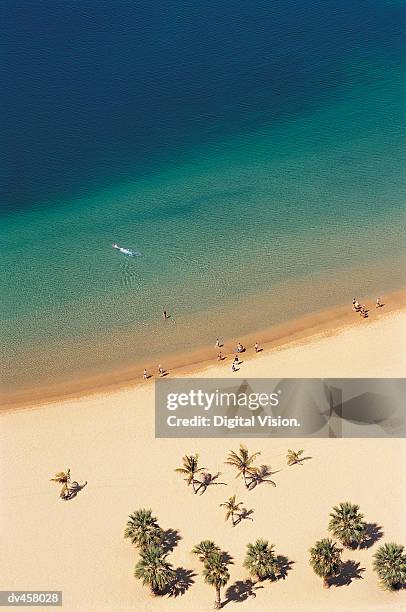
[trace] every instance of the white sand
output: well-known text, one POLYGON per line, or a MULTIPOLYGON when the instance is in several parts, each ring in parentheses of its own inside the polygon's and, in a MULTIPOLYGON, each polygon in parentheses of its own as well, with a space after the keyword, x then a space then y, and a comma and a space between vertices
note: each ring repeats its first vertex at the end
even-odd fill
MULTIPOLYGON (((1 414, 1 589, 63 589, 65 610, 156 611, 212 609, 214 590, 203 582, 200 563, 189 553, 193 545, 206 537, 214 540, 234 557, 230 585, 249 576, 242 566, 246 543, 263 536, 276 545, 276 552, 295 562, 285 581, 264 582, 253 597, 242 603, 227 602, 226 610, 286 611, 365 610, 402 609, 406 604, 405 593, 390 594, 381 590, 370 565, 378 543, 367 550, 344 552, 343 559, 359 562, 365 573, 349 585, 325 589, 308 564, 308 548, 327 534, 328 515, 333 505, 347 499, 359 504, 368 522, 381 524, 384 534, 380 541, 402 541, 405 530, 405 441, 389 439, 301 440, 249 440, 249 448, 262 451, 261 461, 280 471, 274 477, 278 488, 263 484, 248 493, 230 468, 223 463, 229 448, 237 448, 240 440, 154 440, 153 384, 149 383, 138 387, 1 414), (138 552, 122 537, 128 514, 140 507, 151 507, 164 528, 178 529, 182 538, 169 558, 175 566, 193 570, 197 574, 188 592, 176 598, 154 598, 132 575, 138 552), (199 452, 203 464, 212 472, 221 471, 226 486, 211 487, 202 497, 194 495, 174 470, 185 453, 199 452), (48 481, 54 472, 71 467, 73 479, 90 481, 74 501, 64 502, 58 499, 58 486, 48 481), (218 504, 235 493, 248 509, 254 509, 253 522, 247 520, 234 528, 224 522, 224 513, 218 504), (292 444, 313 458, 300 467, 286 467, 283 456, 292 444)), ((343 330, 330 337, 314 338, 305 343, 257 355, 243 364, 238 376, 346 377, 405 376, 405 313, 396 313, 343 330)), ((229 361, 198 374, 206 376, 230 376, 229 361)))

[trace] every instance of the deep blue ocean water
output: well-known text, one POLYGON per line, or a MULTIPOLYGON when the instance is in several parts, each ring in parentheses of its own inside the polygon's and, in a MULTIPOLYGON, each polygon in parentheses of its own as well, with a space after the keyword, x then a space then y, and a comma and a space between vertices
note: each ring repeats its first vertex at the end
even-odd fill
POLYGON ((26 377, 39 384, 53 376, 74 377, 80 371, 158 358, 170 351, 180 351, 210 342, 220 333, 232 335, 261 328, 306 311, 352 297, 352 293, 383 291, 402 285, 403 212, 406 192, 405 167, 406 2, 400 1, 307 0, 212 2, 177 0, 162 3, 102 0, 96 2, 44 2, 2 2, 2 50, 1 226, 3 318, 9 384, 18 385, 26 377), (113 241, 141 251, 144 256, 130 260, 110 249, 113 241), (318 296, 311 304, 307 294, 296 297, 304 278, 318 296), (160 314, 164 307, 174 314, 169 328, 162 330, 160 314))

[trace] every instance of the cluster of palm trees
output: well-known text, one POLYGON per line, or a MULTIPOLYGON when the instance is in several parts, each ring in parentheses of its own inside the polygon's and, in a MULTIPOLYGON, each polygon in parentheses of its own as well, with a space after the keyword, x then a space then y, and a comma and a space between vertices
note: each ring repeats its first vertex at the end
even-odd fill
POLYGON ((168 553, 164 551, 162 545, 164 541, 165 533, 158 523, 157 518, 153 516, 151 509, 140 509, 130 515, 125 528, 124 537, 129 539, 138 549, 140 554, 140 558, 135 567, 134 573, 135 577, 141 580, 144 586, 149 586, 153 595, 160 595, 175 577, 175 572, 171 564, 167 561, 168 553))
MULTIPOLYGON (((271 467, 267 465, 254 466, 254 461, 262 453, 258 452, 250 454, 246 446, 241 444, 237 452, 231 449, 225 463, 235 468, 237 472, 236 477, 241 477, 247 490, 251 490, 261 483, 266 483, 276 487, 276 483, 268 477, 272 475, 271 467)), ((191 486, 195 494, 203 494, 209 485, 224 485, 227 483, 216 482, 222 472, 218 472, 214 475, 210 474, 205 467, 199 466, 199 456, 197 453, 193 455, 185 455, 182 459, 182 467, 176 468, 175 472, 182 474, 188 486, 191 486)), ((248 511, 242 507, 243 501, 236 502, 236 495, 232 495, 219 506, 224 507, 226 511, 226 520, 231 519, 232 526, 236 526, 244 518, 249 518, 253 511, 248 511)), ((286 457, 288 467, 295 464, 301 465, 304 460, 309 459, 309 457, 303 457, 304 450, 294 451, 289 448, 286 457)))
MULTIPOLYGON (((347 501, 334 506, 329 516, 328 530, 332 536, 317 541, 310 551, 310 565, 315 573, 323 579, 324 586, 329 587, 335 578, 340 576, 344 565, 341 558, 344 548, 351 549, 368 546, 376 540, 376 536, 371 540, 370 528, 378 526, 367 524, 357 505, 347 501)), ((134 576, 150 587, 153 595, 163 594, 169 585, 175 581, 176 573, 167 559, 169 553, 165 544, 165 534, 151 510, 141 509, 130 515, 124 534, 139 550, 140 557, 135 566, 134 576)), ((193 548, 192 553, 196 555, 203 565, 203 577, 206 583, 214 587, 216 592, 215 608, 221 608, 221 589, 225 587, 230 579, 229 567, 232 563, 232 558, 211 540, 203 540, 193 548)), ((386 543, 379 547, 373 558, 373 568, 380 580, 383 587, 390 590, 404 588, 406 581, 406 557, 403 546, 395 543, 386 543)), ((256 582, 268 579, 272 581, 283 577, 279 559, 274 552, 274 545, 269 545, 268 541, 260 538, 253 543, 249 543, 243 565, 250 575, 249 581, 251 588, 256 582)), ((261 481, 276 486, 267 476, 273 475, 268 465, 255 466, 254 461, 261 453, 250 454, 244 445, 240 445, 238 452, 231 450, 225 462, 237 470, 236 477, 242 478, 246 489, 251 490, 261 481)), ((196 494, 204 492, 210 484, 220 485, 224 483, 215 482, 221 473, 212 475, 199 465, 199 455, 186 455, 182 458, 183 466, 174 470, 184 476, 187 486, 191 486, 196 494)), ((220 505, 226 512, 226 520, 231 519, 233 527, 254 511, 247 511, 234 495, 220 505)), ((303 457, 303 449, 296 451, 289 449, 286 458, 287 466, 300 465, 307 457, 303 457)))
MULTIPOLYGON (((157 520, 150 509, 140 509, 130 515, 125 528, 124 537, 129 539, 138 549, 140 557, 135 566, 134 576, 142 581, 143 585, 150 587, 152 595, 162 595, 175 578, 175 572, 172 565, 167 560, 168 554, 163 546, 165 538, 165 533, 159 525, 157 520)), ((230 578, 229 566, 233 563, 230 555, 210 540, 203 540, 193 548, 192 553, 196 555, 203 565, 203 577, 205 582, 216 589, 215 609, 221 609, 221 589, 226 586, 230 578)), ((267 579, 274 581, 280 576, 278 560, 274 552, 274 546, 269 544, 267 540, 258 539, 253 543, 249 543, 243 565, 248 571, 252 579, 251 586, 257 582, 267 579)))
MULTIPOLYGON (((270 466, 266 465, 255 466, 254 461, 262 453, 258 452, 250 454, 246 446, 241 444, 238 451, 230 450, 229 454, 224 464, 234 467, 237 471, 236 477, 242 477, 246 488, 251 491, 258 484, 264 482, 269 483, 276 488, 276 483, 269 478, 272 474, 270 466)), ((188 486, 191 485, 195 494, 204 492, 210 484, 223 485, 227 483, 215 482, 222 472, 218 472, 214 475, 207 472, 207 468, 199 466, 199 456, 197 453, 193 455, 185 455, 182 459, 182 467, 175 469, 175 472, 182 474, 188 486)), ((303 462, 311 457, 303 457, 304 449, 296 451, 288 449, 286 460, 288 466, 296 465, 303 465, 303 462)))
MULTIPOLYGON (((230 578, 229 567, 232 563, 232 559, 228 553, 221 550, 212 540, 204 540, 195 546, 192 551, 203 564, 203 576, 206 583, 212 586, 216 589, 215 609, 221 609, 221 588, 225 587, 230 578)), ((269 544, 267 540, 262 539, 258 539, 253 543, 247 544, 247 550, 243 565, 248 571, 252 579, 250 582, 251 586, 257 582, 267 579, 273 580, 277 580, 279 576, 279 564, 274 552, 274 546, 269 544)))
MULTIPOLYGON (((362 546, 367 537, 367 524, 364 520, 364 516, 359 511, 359 506, 350 502, 343 502, 333 507, 328 525, 328 529, 344 548, 351 549, 362 546)), ((406 581, 406 557, 403 546, 395 543, 387 543, 380 546, 374 556, 373 567, 380 579, 382 586, 389 590, 395 590, 403 587, 406 581)), ((338 543, 328 537, 316 542, 310 550, 310 564, 316 574, 322 578, 324 586, 328 588, 332 579, 340 574, 343 563, 341 559, 341 555, 344 549, 340 547, 338 543)))
MULTIPOLYGON (((272 473, 269 466, 265 465, 257 466, 253 465, 256 457, 260 455, 260 451, 250 455, 247 448, 241 443, 238 452, 231 451, 224 464, 234 467, 237 471, 236 477, 242 477, 244 481, 245 487, 249 490, 253 489, 260 482, 267 482, 273 486, 277 484, 268 478, 272 473)), ((207 468, 199 466, 199 454, 185 455, 182 459, 183 466, 174 470, 183 475, 188 487, 192 485, 193 491, 197 494, 203 487, 203 493, 208 484, 225 485, 226 483, 213 482, 222 474, 218 472, 214 476, 207 472, 207 468)))

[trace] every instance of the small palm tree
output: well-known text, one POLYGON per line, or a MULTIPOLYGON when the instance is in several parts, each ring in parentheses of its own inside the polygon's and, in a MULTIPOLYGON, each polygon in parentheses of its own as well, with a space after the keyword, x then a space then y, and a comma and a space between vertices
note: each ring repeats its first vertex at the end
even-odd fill
POLYGON ((226 522, 231 516, 232 524, 234 527, 237 523, 239 521, 235 519, 235 514, 240 510, 240 506, 244 503, 242 502, 236 502, 236 495, 233 495, 226 501, 219 506, 226 508, 226 514, 225 518, 226 522))
POLYGON ((142 581, 143 585, 148 585, 154 595, 158 595, 173 579, 175 574, 171 564, 166 561, 167 554, 163 554, 159 548, 152 546, 142 551, 141 556, 135 567, 134 576, 142 581))
POLYGON ((251 455, 249 455, 248 449, 241 443, 238 453, 231 451, 225 463, 234 467, 237 469, 237 477, 241 476, 243 477, 246 488, 249 488, 249 482, 247 482, 247 477, 253 470, 253 463, 256 457, 262 453, 258 452, 251 455))
POLYGON ((277 561, 274 552, 274 546, 268 544, 268 541, 263 539, 257 539, 253 544, 249 543, 247 546, 247 551, 243 566, 249 571, 251 576, 255 577, 257 581, 261 581, 267 578, 276 579, 278 568, 277 561))
POLYGON ((213 552, 208 559, 203 572, 204 580, 216 589, 216 598, 214 606, 216 610, 221 608, 221 589, 226 585, 230 578, 228 567, 230 563, 226 556, 223 552, 213 552))
POLYGON ((329 579, 339 574, 341 566, 341 555, 342 549, 338 548, 336 543, 334 543, 331 539, 327 538, 316 542, 316 544, 310 550, 310 564, 317 575, 323 578, 324 587, 329 588, 329 579))
POLYGON ((67 494, 68 490, 68 485, 70 481, 70 469, 69 469, 65 472, 60 472, 56 473, 54 477, 49 480, 52 481, 62 485, 62 487, 60 493, 60 497, 63 498, 67 494))
POLYGON ((373 568, 377 573, 381 581, 382 586, 388 590, 395 590, 400 588, 404 588, 406 581, 406 555, 404 552, 404 546, 391 542, 393 543, 386 543, 380 546, 374 555, 373 568))
POLYGON ((198 468, 198 462, 199 454, 194 455, 185 455, 182 459, 183 463, 183 467, 174 469, 176 470, 174 471, 182 474, 186 476, 185 480, 189 486, 191 483, 195 493, 197 492, 195 486, 195 475, 207 469, 203 467, 198 468))
POLYGON ((287 465, 290 466, 297 464, 302 465, 302 463, 304 459, 305 458, 300 456, 304 453, 304 449, 302 449, 298 451, 294 451, 290 449, 288 449, 288 453, 286 456, 287 461, 287 465))
POLYGON ((156 517, 152 516, 152 510, 140 509, 129 516, 124 534, 124 538, 129 538, 134 545, 138 546, 141 550, 145 550, 151 546, 156 546, 162 543, 163 535, 163 531, 159 526, 156 517))
POLYGON ((363 516, 359 511, 359 506, 350 502, 343 502, 338 505, 333 507, 333 512, 330 513, 330 519, 328 527, 329 531, 346 547, 351 547, 360 544, 365 539, 366 529, 366 524, 363 520, 363 516))
POLYGON ((207 540, 202 541, 192 549, 192 553, 195 554, 202 563, 206 564, 210 556, 214 553, 219 553, 220 549, 213 541, 207 540))

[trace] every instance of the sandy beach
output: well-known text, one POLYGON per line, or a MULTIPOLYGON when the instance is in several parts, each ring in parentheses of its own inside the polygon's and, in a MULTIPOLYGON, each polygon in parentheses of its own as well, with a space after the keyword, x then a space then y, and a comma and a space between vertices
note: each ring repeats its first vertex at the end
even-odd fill
POLYGON ((3 2, 2 73, 6 104, 5 141, 0 186, 1 215, 0 534, 0 605, 48 604, 49 609, 73 612, 384 612, 406 610, 406 409, 406 208, 406 60, 405 45, 406 2, 244 1, 230 2, 48 2, 3 2), (8 592, 62 592, 62 608, 53 600, 8 599, 8 592), (203 561, 192 550, 205 541, 203 561))
MULTIPOLYGON (((3 487, 1 507, 1 569, 3 589, 63 589, 64 610, 137 610, 147 611, 192 610, 197 612, 213 608, 214 590, 203 582, 200 563, 191 553, 192 547, 202 539, 212 539, 233 557, 230 582, 222 594, 226 609, 295 611, 304 610, 399 610, 406 605, 404 593, 391 594, 380 589, 371 558, 379 543, 364 550, 344 550, 343 560, 358 563, 358 578, 353 577, 348 584, 325 589, 308 564, 308 551, 317 539, 327 536, 328 515, 333 505, 348 500, 359 504, 367 523, 376 523, 383 533, 378 542, 397 541, 401 544, 405 529, 405 441, 392 439, 317 439, 295 440, 294 444, 312 458, 302 466, 286 467, 285 455, 293 440, 249 440, 250 451, 261 451, 261 461, 272 466, 276 488, 261 485, 249 492, 224 461, 231 448, 237 449, 241 440, 154 440, 154 385, 149 381, 138 386, 7 411, 1 414, 1 468, 3 487), (189 570, 190 587, 179 597, 153 597, 132 574, 138 555, 134 547, 122 537, 128 514, 141 507, 151 508, 164 529, 175 529, 180 537, 169 558, 174 567, 189 570), (237 597, 238 582, 249 578, 242 565, 246 544, 262 536, 275 545, 276 553, 290 562, 285 580, 260 584, 254 595, 237 597), (194 494, 174 471, 184 454, 197 452, 210 472, 220 471, 223 485, 209 488, 202 497, 194 494), (58 486, 49 481, 54 472, 70 468, 74 479, 89 484, 76 498, 66 503, 58 498, 58 486), (254 510, 253 521, 246 520, 234 527, 224 521, 224 512, 218 505, 235 492, 246 508, 254 510)), ((381 312, 376 320, 358 321, 354 325, 318 334, 245 359, 237 376, 365 377, 404 376, 406 312, 381 312)), ((230 361, 203 368, 198 376, 230 376, 230 361)))

